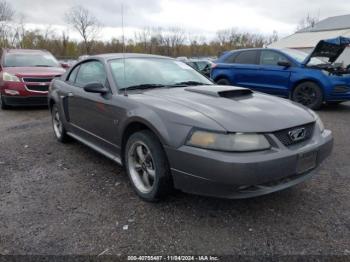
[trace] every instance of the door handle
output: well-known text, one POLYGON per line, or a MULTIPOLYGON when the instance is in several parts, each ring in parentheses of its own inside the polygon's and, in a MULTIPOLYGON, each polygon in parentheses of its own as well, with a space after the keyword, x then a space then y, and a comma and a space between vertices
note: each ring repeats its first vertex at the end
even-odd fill
POLYGON ((73 97, 75 95, 71 92, 70 92, 66 95, 69 97, 73 97))

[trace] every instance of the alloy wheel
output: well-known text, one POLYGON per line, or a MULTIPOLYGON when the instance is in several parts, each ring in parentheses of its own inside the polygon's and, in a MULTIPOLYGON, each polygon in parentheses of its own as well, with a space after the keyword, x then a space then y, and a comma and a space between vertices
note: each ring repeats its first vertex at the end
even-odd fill
POLYGON ((128 152, 128 167, 132 181, 138 190, 143 193, 147 193, 151 192, 154 186, 156 173, 154 162, 151 152, 148 146, 144 143, 140 141, 135 141, 131 146, 128 152))
POLYGON ((54 109, 53 116, 53 126, 55 134, 57 138, 61 138, 62 134, 63 128, 59 113, 57 109, 54 109))
POLYGON ((295 101, 302 104, 306 106, 311 105, 315 103, 317 99, 317 95, 316 90, 312 87, 305 85, 307 86, 300 87, 297 91, 295 95, 295 101))

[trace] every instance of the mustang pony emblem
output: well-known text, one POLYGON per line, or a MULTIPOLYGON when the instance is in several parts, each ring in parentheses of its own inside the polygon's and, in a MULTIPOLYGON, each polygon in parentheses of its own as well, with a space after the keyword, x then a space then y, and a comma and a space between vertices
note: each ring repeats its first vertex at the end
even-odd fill
POLYGON ((304 128, 299 128, 288 132, 289 137, 293 140, 291 141, 296 141, 303 140, 305 138, 306 134, 306 129, 304 128))

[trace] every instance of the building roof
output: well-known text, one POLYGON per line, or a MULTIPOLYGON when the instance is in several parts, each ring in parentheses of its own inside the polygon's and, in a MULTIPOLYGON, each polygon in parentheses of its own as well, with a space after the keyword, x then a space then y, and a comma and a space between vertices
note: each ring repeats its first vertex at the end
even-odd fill
POLYGON ((320 40, 338 37, 339 36, 350 37, 350 14, 348 15, 336 16, 327 18, 317 23, 312 27, 308 27, 304 29, 298 31, 294 34, 281 39, 280 40, 269 45, 268 47, 273 48, 311 48, 315 47, 320 40))
POLYGON ((315 47, 318 42, 323 39, 325 39, 334 38, 339 36, 350 37, 350 27, 349 29, 337 30, 328 31, 310 32, 306 32, 296 33, 294 34, 281 39, 278 41, 273 43, 268 46, 270 48, 311 48, 315 47))
POLYGON ((316 23, 313 27, 308 27, 300 30, 296 33, 307 32, 315 32, 333 30, 350 29, 350 14, 346 15, 343 15, 339 16, 329 17, 316 23))

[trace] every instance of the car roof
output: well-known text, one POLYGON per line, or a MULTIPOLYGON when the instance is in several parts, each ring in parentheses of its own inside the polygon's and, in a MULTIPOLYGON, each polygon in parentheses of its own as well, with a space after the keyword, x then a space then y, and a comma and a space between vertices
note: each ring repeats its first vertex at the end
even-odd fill
POLYGON ((50 52, 46 50, 36 49, 14 49, 4 48, 3 51, 5 53, 13 53, 17 54, 24 53, 50 53, 50 52))
POLYGON ((190 59, 187 61, 192 62, 212 62, 208 59, 190 59))
POLYGON ((174 59, 169 57, 156 55, 147 54, 135 53, 110 53, 108 54, 102 54, 89 56, 89 57, 83 60, 96 59, 103 59, 108 60, 124 58, 157 58, 170 59, 174 59))
POLYGON ((253 51, 268 50, 272 50, 279 51, 282 49, 272 48, 247 48, 243 49, 237 49, 226 52, 229 53, 244 51, 253 51))

